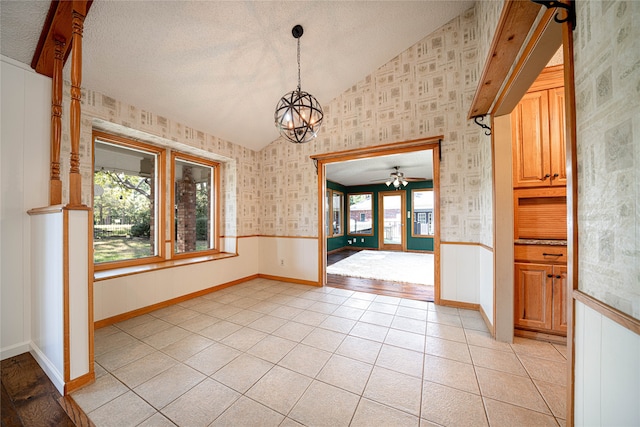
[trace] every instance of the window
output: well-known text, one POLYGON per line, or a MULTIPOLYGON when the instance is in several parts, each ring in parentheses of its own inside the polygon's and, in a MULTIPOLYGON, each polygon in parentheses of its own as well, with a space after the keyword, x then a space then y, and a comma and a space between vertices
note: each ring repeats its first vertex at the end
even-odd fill
POLYGON ((373 222, 373 216, 372 203, 373 193, 361 193, 357 194, 348 194, 349 206, 349 219, 348 234, 369 235, 373 235, 373 230, 372 226, 373 222))
POLYGON ((332 214, 333 228, 333 236, 339 236, 343 235, 342 223, 343 199, 343 193, 335 191, 332 194, 332 208, 333 216, 332 214))
POLYGON ((94 227, 94 269, 98 271, 163 261, 173 258, 181 258, 214 254, 219 252, 219 164, 212 161, 172 151, 170 168, 166 168, 167 149, 120 137, 94 131, 94 190, 93 201, 94 227), (165 242, 171 241, 171 249, 165 252, 165 242), (166 178, 165 170, 170 171, 170 180, 166 178), (170 198, 171 203, 165 203, 165 196, 170 198))
POLYGON ((419 190, 412 190, 412 214, 413 220, 412 237, 433 237, 435 224, 433 214, 434 204, 433 189, 421 189, 419 190))
POLYGON ((207 253, 218 252, 218 228, 217 213, 218 180, 217 175, 218 163, 178 153, 172 153, 173 215, 173 255, 202 255, 207 253))
POLYGON ((326 233, 327 237, 336 237, 344 235, 342 223, 343 225, 343 200, 344 198, 343 193, 335 190, 327 189, 327 194, 325 210, 326 226, 326 233))
POLYGON ((94 262, 97 270, 158 260, 162 257, 161 232, 161 217, 162 195, 158 188, 163 179, 165 153, 162 149, 135 141, 109 135, 99 132, 94 132, 94 187, 93 198, 94 262))

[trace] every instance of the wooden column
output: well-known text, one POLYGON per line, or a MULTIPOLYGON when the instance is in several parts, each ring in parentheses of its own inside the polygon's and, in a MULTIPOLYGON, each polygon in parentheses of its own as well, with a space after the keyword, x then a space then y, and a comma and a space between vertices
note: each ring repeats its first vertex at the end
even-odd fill
POLYGON ((80 164, 79 147, 80 139, 81 105, 82 55, 82 42, 83 24, 85 16, 74 9, 72 15, 72 52, 71 75, 71 95, 70 118, 70 130, 71 150, 69 184, 69 206, 81 206, 81 185, 80 164))
POLYGON ((62 93, 63 83, 62 74, 64 59, 65 43, 64 39, 56 38, 55 43, 52 84, 51 124, 51 153, 49 200, 49 205, 57 205, 62 203, 62 183, 60 177, 60 153, 62 126, 61 118, 62 116, 62 93))

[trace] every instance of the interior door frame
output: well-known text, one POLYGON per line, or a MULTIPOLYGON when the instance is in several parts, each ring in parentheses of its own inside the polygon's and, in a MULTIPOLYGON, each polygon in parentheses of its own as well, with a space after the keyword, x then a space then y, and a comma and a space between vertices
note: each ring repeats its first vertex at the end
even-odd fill
POLYGON ((400 251, 404 252, 407 250, 406 207, 406 190, 402 189, 395 191, 382 191, 378 192, 378 247, 383 250, 400 251), (384 231, 385 224, 384 217, 384 196, 400 196, 401 198, 400 214, 401 224, 401 244, 385 244, 384 231))
POLYGON ((444 138, 443 134, 427 138, 381 145, 315 155, 310 156, 317 166, 318 184, 318 278, 318 286, 326 286, 326 257, 327 250, 326 243, 324 202, 326 195, 326 164, 351 160, 369 158, 394 154, 428 150, 432 150, 433 162, 434 219, 435 223, 434 232, 434 304, 440 304, 440 196, 440 143, 444 138))
MULTIPOLYGON (((494 106, 486 109, 479 108, 474 99, 471 111, 479 115, 489 114, 494 128, 492 149, 495 167, 500 151, 498 144, 502 138, 497 134, 501 128, 504 133, 509 133, 508 115, 547 63, 550 55, 558 49, 558 40, 561 40, 563 54, 565 99, 565 139, 567 183, 567 278, 566 289, 567 343, 568 363, 567 376, 566 425, 573 426, 573 413, 575 386, 575 302, 578 279, 577 200, 576 111, 573 52, 573 29, 570 20, 558 25, 554 18, 557 11, 553 8, 535 12, 538 19, 524 25, 514 18, 522 8, 513 6, 517 2, 509 0, 502 14, 497 33, 507 35, 515 33, 531 34, 518 59, 513 54, 508 60, 506 53, 514 43, 509 40, 495 39, 483 73, 485 84, 479 83, 476 99, 483 99, 494 106), (503 76, 491 75, 486 71, 494 64, 496 69, 513 70, 503 76), (490 86, 501 88, 492 96, 481 92, 490 86), (503 55, 495 55, 498 50, 503 55)), ((513 247, 513 227, 494 228, 494 315, 495 339, 509 342, 513 337, 513 279, 512 260, 508 256, 513 247)), ((494 189, 494 224, 499 213, 513 204, 494 189)), ((494 166, 494 183, 497 187, 501 181, 496 179, 494 166)))

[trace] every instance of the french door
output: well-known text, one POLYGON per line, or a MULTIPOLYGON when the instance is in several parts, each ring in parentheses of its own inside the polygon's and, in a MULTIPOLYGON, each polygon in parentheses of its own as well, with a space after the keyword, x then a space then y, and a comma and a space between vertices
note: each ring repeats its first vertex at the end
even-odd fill
POLYGON ((379 193, 378 226, 379 248, 383 250, 389 250, 402 251, 406 250, 406 224, 405 191, 389 191, 379 193))

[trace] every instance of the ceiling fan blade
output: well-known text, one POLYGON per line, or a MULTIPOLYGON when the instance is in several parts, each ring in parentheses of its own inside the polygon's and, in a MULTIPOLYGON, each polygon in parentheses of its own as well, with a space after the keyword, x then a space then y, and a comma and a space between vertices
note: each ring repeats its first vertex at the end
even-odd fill
POLYGON ((423 181, 427 181, 427 178, 415 177, 405 177, 404 179, 407 181, 412 182, 423 181))

